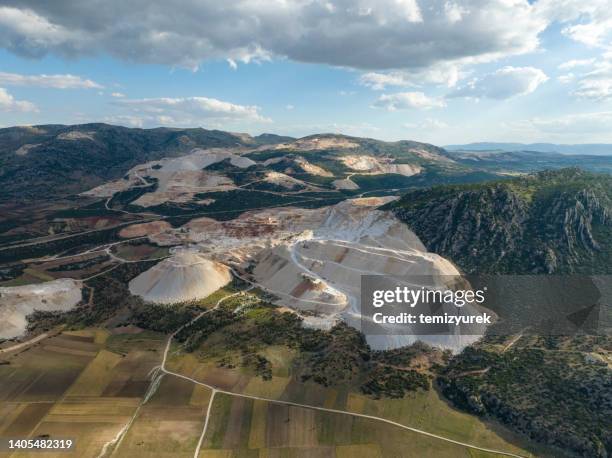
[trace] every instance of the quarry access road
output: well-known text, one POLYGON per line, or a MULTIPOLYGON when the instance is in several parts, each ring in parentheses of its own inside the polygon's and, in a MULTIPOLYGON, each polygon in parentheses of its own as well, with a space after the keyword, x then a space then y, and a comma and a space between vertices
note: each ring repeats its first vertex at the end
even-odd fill
POLYGON ((313 410, 336 414, 347 415, 381 422, 398 427, 405 430, 476 450, 494 454, 519 458, 527 458, 527 456, 500 450, 490 449, 452 439, 405 425, 401 423, 380 417, 335 409, 326 408, 317 406, 250 395, 224 390, 181 374, 168 370, 166 366, 168 353, 173 339, 176 334, 185 328, 220 306, 222 302, 243 292, 253 288, 253 285, 247 289, 224 297, 217 302, 214 307, 201 313, 189 322, 182 326, 169 336, 166 344, 160 369, 164 374, 175 376, 210 389, 212 393, 207 410, 207 417, 193 458, 198 457, 203 442, 207 427, 212 405, 215 395, 222 394, 248 399, 313 410))

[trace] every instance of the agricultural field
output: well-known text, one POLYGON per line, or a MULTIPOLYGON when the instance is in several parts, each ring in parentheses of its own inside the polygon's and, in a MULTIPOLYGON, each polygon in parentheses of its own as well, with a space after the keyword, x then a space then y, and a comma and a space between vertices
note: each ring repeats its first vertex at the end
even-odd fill
MULTIPOLYGON (((1 354, 0 382, 0 437, 60 437, 74 439, 76 446, 75 453, 83 457, 97 457, 105 444, 112 441, 136 412, 150 384, 150 373, 154 366, 159 364, 163 336, 147 332, 134 346, 135 338, 124 338, 99 329, 88 329, 83 331, 65 332, 40 341, 29 347, 1 354)), ((15 457, 30 456, 24 452, 17 452, 10 455, 15 457)), ((56 456, 50 452, 44 456, 56 456)), ((0 456, 10 456, 7 452, 0 456)))
POLYGON ((128 431, 121 441, 115 446, 115 456, 134 457, 142 457, 154 455, 158 457, 192 457, 198 442, 206 416, 206 412, 211 393, 209 389, 174 376, 164 375, 161 380, 156 392, 140 409, 128 431))
MULTIPOLYGON (((296 349, 286 345, 258 345, 252 341, 245 345, 248 349, 247 358, 266 360, 269 371, 265 375, 250 363, 245 364, 245 349, 231 349, 226 336, 244 335, 250 324, 245 324, 240 331, 231 328, 213 332, 194 352, 182 352, 178 345, 172 346, 167 364, 170 370, 217 389, 250 397, 230 399, 225 396, 215 397, 206 445, 215 451, 201 456, 232 456, 236 453, 249 455, 245 449, 275 449, 271 456, 293 456, 297 451, 280 451, 282 439, 275 441, 261 432, 248 432, 250 428, 261 428, 273 421, 267 414, 249 423, 244 419, 236 420, 234 411, 246 410, 245 415, 260 415, 255 412, 264 401, 256 401, 252 406, 253 398, 281 401, 383 418, 414 428, 440 435, 453 440, 496 450, 502 450, 527 456, 535 451, 525 441, 502 427, 454 409, 444 400, 434 386, 428 390, 416 389, 397 399, 388 398, 378 399, 364 394, 359 388, 359 383, 325 386, 313 381, 303 381, 300 376, 304 360, 296 349), (257 446, 247 445, 243 437, 262 437, 257 446), (231 430, 225 439, 226 430, 216 425, 225 422, 231 430)), ((332 421, 329 437, 345 437, 344 441, 312 439, 324 433, 316 433, 307 445, 297 440, 295 447, 308 447, 313 456, 340 456, 351 451, 340 447, 366 444, 375 456, 385 444, 363 441, 351 441, 351 434, 335 432, 332 421)), ((252 319, 264 320, 268 312, 256 307, 245 313, 252 319)), ((355 423, 354 428, 367 428, 361 424, 372 421, 361 418, 355 420, 349 416, 344 419, 355 423)), ((309 411, 309 415, 336 417, 340 415, 322 411, 309 411)), ((398 436, 411 436, 415 433, 399 430, 398 436)), ((387 451, 381 456, 400 456, 387 451)), ((271 431, 279 431, 279 425, 270 426, 271 431)), ((454 453, 453 446, 447 450, 450 457, 454 453)), ((388 425, 381 425, 382 429, 396 429, 388 425)), ((466 456, 478 456, 472 449, 466 456)), ((318 419, 314 423, 319 428, 322 420, 318 419)), ((291 439, 285 445, 291 449, 291 439)), ((405 440, 398 437, 398 444, 405 440)), ((278 406, 273 403, 273 412, 278 406)))
POLYGON ((256 400, 217 394, 211 410, 211 419, 199 458, 240 456, 251 457, 356 457, 377 458, 385 456, 420 457, 469 457, 494 455, 473 450, 369 419, 256 400))

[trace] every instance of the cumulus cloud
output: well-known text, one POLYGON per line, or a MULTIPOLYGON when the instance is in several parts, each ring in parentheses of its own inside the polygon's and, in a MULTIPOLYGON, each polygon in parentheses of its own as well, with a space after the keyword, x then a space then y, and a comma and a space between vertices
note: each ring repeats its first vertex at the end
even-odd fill
POLYGON ((272 121, 260 115, 260 108, 256 106, 241 105, 206 97, 190 97, 172 98, 167 97, 163 98, 127 99, 120 99, 113 103, 129 110, 131 114, 122 116, 130 120, 131 125, 176 125, 187 126, 202 125, 202 123, 213 124, 240 121, 266 123, 272 121))
POLYGON ((548 15, 539 13, 535 5, 523 0, 431 0, 426 3, 415 0, 238 0, 227 2, 212 0, 152 0, 145 2, 128 2, 117 0, 86 2, 63 0, 44 2, 36 0, 0 0, 0 36, 0 46, 20 55, 39 57, 49 53, 65 56, 77 56, 104 52, 131 61, 183 66, 193 68, 208 59, 229 59, 230 64, 280 57, 302 62, 327 64, 367 70, 424 69, 440 63, 462 64, 489 61, 505 56, 533 51, 538 45, 538 36, 549 23, 548 15))
POLYGON ((541 16, 545 21, 556 21, 565 25, 561 32, 573 40, 590 46, 607 47, 611 46, 612 16, 609 0, 562 0, 539 0, 534 6, 537 15, 541 16))
POLYGON ((388 94, 383 94, 373 104, 374 107, 387 109, 389 111, 393 111, 413 108, 420 109, 428 109, 445 106, 444 100, 440 98, 430 97, 422 92, 400 92, 402 93, 388 94))
POLYGON ((557 79, 561 84, 568 84, 574 81, 576 77, 576 75, 570 72, 570 73, 565 74, 561 75, 558 76, 557 79))
POLYGON ((0 84, 16 86, 26 86, 61 89, 101 89, 103 86, 89 79, 84 79, 78 76, 69 74, 62 74, 48 75, 44 74, 36 75, 27 75, 4 72, 0 72, 0 84))
POLYGON ((451 87, 455 86, 457 82, 463 75, 458 65, 452 64, 438 64, 428 68, 411 71, 371 72, 364 73, 360 76, 359 81, 362 85, 369 87, 375 90, 384 90, 387 86, 406 87, 418 87, 429 83, 451 87))
POLYGON ((126 95, 120 92, 112 92, 111 95, 112 97, 117 98, 124 98, 125 96, 126 95))
POLYGON ((594 70, 581 75, 577 82, 573 95, 579 98, 600 101, 612 99, 612 61, 602 61, 597 64, 594 70))
POLYGON ((559 65, 558 68, 561 70, 569 70, 578 67, 592 65, 595 61, 594 57, 590 59, 580 59, 570 60, 559 65))
POLYGON ((549 79, 542 70, 532 67, 518 67, 506 66, 484 76, 473 80, 466 85, 452 92, 449 97, 462 97, 504 99, 515 96, 528 94, 534 92, 540 84, 541 84, 549 79))
POLYGON ((0 110, 10 112, 39 112, 38 108, 32 103, 28 101, 15 100, 14 97, 3 88, 0 88, 0 110))

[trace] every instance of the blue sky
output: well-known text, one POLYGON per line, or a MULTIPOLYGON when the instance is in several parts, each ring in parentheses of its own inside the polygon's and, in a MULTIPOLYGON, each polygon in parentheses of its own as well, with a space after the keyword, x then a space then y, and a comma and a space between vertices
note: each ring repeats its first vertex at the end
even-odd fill
POLYGON ((323 132, 335 132, 390 140, 409 139, 441 144, 481 141, 504 141, 576 143, 612 142, 612 12, 608 1, 540 0, 531 3, 521 0, 238 0, 223 3, 208 1, 65 1, 44 2, 0 0, 0 125, 101 122, 143 127, 165 126, 200 127, 254 133, 269 132, 297 136, 323 132))

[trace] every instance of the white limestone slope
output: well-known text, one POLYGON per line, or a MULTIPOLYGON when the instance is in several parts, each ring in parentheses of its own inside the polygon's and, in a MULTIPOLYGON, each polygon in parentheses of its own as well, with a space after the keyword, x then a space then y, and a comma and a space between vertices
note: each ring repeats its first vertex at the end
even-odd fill
MULTIPOLYGON (((328 208, 319 226, 312 231, 308 231, 288 242, 263 251, 257 258, 257 264, 253 273, 258 282, 279 296, 279 303, 301 310, 315 311, 320 317, 327 317, 329 326, 339 318, 359 329, 361 325, 360 290, 362 275, 425 276, 442 277, 460 275, 454 265, 445 259, 427 251, 416 235, 392 215, 371 207, 382 204, 382 199, 375 198, 346 201, 328 208)), ((399 347, 419 340, 456 351, 478 339, 478 336, 439 335, 433 336, 402 335, 398 332, 393 332, 389 335, 367 336, 369 344, 378 349, 399 347)), ((469 313, 468 308, 459 313, 469 313)), ((456 311, 451 304, 449 311, 456 311)))
MULTIPOLYGON (((197 256, 237 268, 252 281, 275 296, 275 303, 305 313, 305 324, 320 327, 330 327, 341 319, 360 330, 361 325, 360 304, 361 275, 408 275, 440 277, 458 275, 458 271, 452 263, 436 254, 428 252, 415 234, 392 214, 376 209, 393 197, 351 199, 329 207, 310 209, 285 207, 247 212, 232 221, 218 221, 208 218, 194 219, 181 228, 168 230, 150 237, 155 243, 190 245, 199 251, 197 256)), ((366 337, 374 348, 392 348, 410 344, 417 340, 458 351, 478 338, 478 336, 417 336, 395 334, 366 337)), ((134 280, 130 287, 131 291, 147 298, 146 291, 162 273, 147 273, 146 287, 134 280)), ((176 302, 181 291, 190 289, 189 285, 182 286, 175 280, 161 283, 174 292, 173 297, 176 302)), ((155 292, 159 303, 164 288, 158 287, 155 292)), ((161 265, 157 268, 164 271, 171 267, 161 265)), ((213 283, 217 289, 222 283, 213 283)), ((469 313, 465 307, 461 313, 469 313)))
POLYGON ((27 324, 26 317, 35 311, 68 311, 81 301, 82 297, 81 291, 82 287, 81 282, 71 279, 58 279, 44 283, 11 287, 0 287, 0 338, 8 339, 20 336, 25 332, 27 324))
POLYGON ((394 158, 373 156, 369 155, 344 155, 335 157, 335 159, 341 162, 347 167, 357 172, 361 172, 365 174, 373 175, 386 174, 398 174, 406 176, 411 176, 420 173, 423 169, 417 164, 396 164, 394 158))
POLYGON ((129 283, 129 289, 132 294, 140 296, 147 302, 166 304, 189 301, 204 298, 231 281, 230 271, 226 266, 208 259, 196 253, 186 250, 179 252, 170 258, 162 261, 133 279, 129 283))
POLYGON ((146 193, 132 203, 144 207, 156 206, 168 202, 190 202, 199 193, 231 190, 236 188, 234 182, 222 173, 206 170, 206 167, 228 159, 230 164, 239 168, 246 169, 256 163, 247 157, 239 156, 239 149, 227 148, 214 148, 212 149, 194 149, 187 155, 148 162, 132 168, 126 175, 125 179, 116 180, 104 184, 83 193, 83 195, 98 197, 112 197, 116 192, 124 191, 132 187, 149 184, 143 177, 150 177, 157 180, 157 186, 155 191, 146 193))

